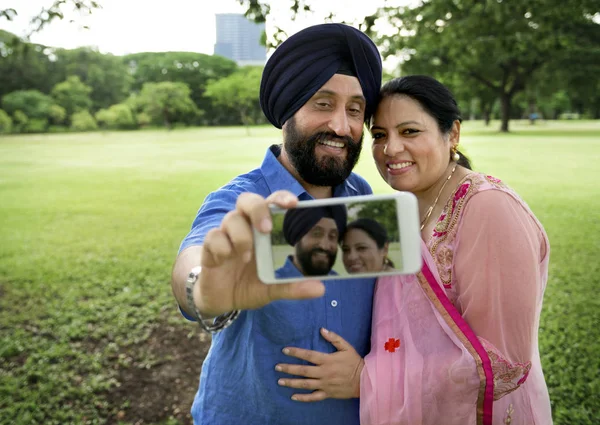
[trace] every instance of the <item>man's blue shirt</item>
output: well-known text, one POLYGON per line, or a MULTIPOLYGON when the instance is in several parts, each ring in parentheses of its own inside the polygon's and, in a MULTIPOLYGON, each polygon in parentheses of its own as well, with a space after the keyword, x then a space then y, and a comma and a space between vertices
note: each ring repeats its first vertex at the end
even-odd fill
MULTIPOLYGON (((302 391, 278 386, 277 380, 285 374, 274 371, 277 363, 306 363, 282 354, 283 347, 292 346, 329 353, 336 349, 320 336, 319 329, 324 327, 342 336, 364 357, 369 350, 374 279, 335 279, 325 281, 326 293, 319 299, 297 301, 279 300, 259 309, 244 311, 230 327, 213 336, 212 345, 202 367, 200 386, 192 407, 192 416, 196 425, 217 425, 233 423, 248 424, 296 424, 359 425, 359 399, 339 400, 331 399, 313 403, 292 402, 291 396, 302 391)), ((192 245, 201 245, 207 232, 211 229, 219 226, 225 214, 234 209, 237 198, 242 192, 253 192, 265 197, 275 191, 284 189, 293 193, 301 200, 313 199, 277 159, 280 152, 280 146, 270 146, 261 167, 237 177, 220 189, 208 195, 200 209, 188 235, 181 244, 180 251, 192 245)), ((334 188, 334 197, 372 194, 371 188, 364 179, 353 173, 344 183, 334 188)), ((290 277, 302 275, 289 260, 279 271, 290 277)))

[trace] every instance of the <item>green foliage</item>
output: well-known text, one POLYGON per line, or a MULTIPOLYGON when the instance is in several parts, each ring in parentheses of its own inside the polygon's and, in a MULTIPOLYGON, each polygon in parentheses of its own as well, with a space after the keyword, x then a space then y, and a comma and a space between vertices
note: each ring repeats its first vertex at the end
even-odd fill
POLYGON ((130 129, 136 127, 136 121, 131 110, 127 105, 123 104, 112 105, 109 109, 109 112, 112 113, 115 118, 114 124, 116 128, 121 129, 130 129))
MULTIPOLYGON (((389 6, 378 9, 373 15, 355 17, 355 26, 371 35, 385 57, 392 56, 399 60, 400 68, 391 72, 395 75, 420 74, 432 75, 451 87, 468 114, 489 119, 498 99, 498 112, 502 115, 501 131, 508 131, 510 119, 526 113, 526 107, 514 111, 513 99, 516 94, 542 81, 554 92, 561 89, 567 90, 571 102, 579 112, 586 110, 591 117, 600 118, 600 32, 598 3, 591 0, 576 0, 566 3, 559 0, 542 0, 519 2, 496 0, 422 0, 405 7, 389 6), (479 110, 470 110, 472 98, 479 98, 479 110)), ((333 18, 338 10, 316 7, 316 0, 294 0, 289 2, 289 14, 292 19, 313 13, 329 13, 324 21, 340 21, 333 18)), ((265 22, 271 11, 270 0, 237 0, 246 9, 245 16, 257 22, 265 22)), ((288 37, 283 29, 275 27, 266 43, 274 48, 288 37)), ((551 92, 535 100, 541 104, 551 92)))
POLYGON ((191 91, 186 83, 166 82, 157 83, 145 83, 139 96, 134 102, 139 109, 150 117, 154 123, 163 124, 168 127, 177 122, 191 122, 201 113, 196 106, 190 97, 191 91))
POLYGON ((30 118, 25 126, 22 128, 21 132, 26 133, 43 133, 47 131, 48 125, 48 120, 44 118, 30 118))
POLYGON ((62 66, 61 72, 64 79, 68 76, 78 76, 82 82, 91 88, 90 97, 94 108, 105 108, 123 101, 129 93, 133 79, 127 66, 120 57, 109 54, 104 54, 90 48, 80 48, 72 50, 58 49, 55 52, 57 62, 62 66))
POLYGON ((25 43, 13 34, 0 30, 0 97, 12 92, 20 90, 37 90, 48 95, 54 85, 65 78, 58 73, 58 63, 53 61, 53 49, 42 45, 25 43))
POLYGON ((242 123, 247 126, 253 122, 252 117, 260 114, 259 95, 262 72, 262 68, 258 67, 245 67, 227 77, 212 81, 207 86, 205 95, 211 99, 214 105, 227 107, 238 111, 242 123))
POLYGON ((130 129, 135 128, 137 124, 133 114, 129 106, 125 104, 116 104, 118 105, 113 105, 108 109, 103 109, 97 112, 95 116, 97 122, 104 128, 119 129, 130 129))
POLYGON ((399 8, 387 7, 381 9, 372 17, 401 29, 400 33, 375 37, 376 42, 384 48, 384 56, 401 53, 407 61, 403 66, 403 72, 414 73, 425 73, 463 85, 462 89, 474 87, 492 91, 501 100, 502 130, 508 132, 508 121, 511 115, 511 103, 515 94, 525 89, 542 67, 556 65, 552 60, 580 45, 597 46, 598 27, 586 15, 586 3, 578 0, 567 7, 557 0, 541 0, 534 2, 512 2, 489 0, 474 3, 466 0, 437 0, 423 3, 414 8, 404 7, 399 8))
POLYGON ((97 130, 98 126, 93 116, 87 110, 83 110, 75 113, 71 116, 71 127, 73 130, 82 132, 89 131, 97 130))
POLYGON ((108 110, 109 109, 102 109, 98 111, 97 111, 94 117, 98 125, 102 128, 110 128, 112 123, 114 119, 112 115, 108 110))
POLYGON ((17 132, 21 132, 26 126, 29 120, 29 119, 26 114, 22 111, 18 110, 13 113, 13 118, 14 130, 17 132))
POLYGON ((380 223, 387 231, 389 240, 398 242, 399 238, 398 220, 397 218, 395 201, 381 201, 377 202, 366 202, 362 204, 358 203, 354 204, 355 207, 361 207, 357 214, 357 218, 368 218, 373 219, 380 223))
POLYGON ((52 90, 52 95, 58 104, 65 109, 68 116, 70 116, 77 112, 87 110, 93 105, 90 96, 92 88, 84 84, 78 76, 69 76, 66 80, 56 85, 52 90))
POLYGON ((24 112, 29 118, 46 119, 50 116, 50 109, 54 102, 51 97, 36 90, 20 90, 7 94, 2 97, 2 107, 10 114, 14 114, 15 111, 20 110, 24 112))
POLYGON ((152 120, 150 116, 146 113, 144 112, 140 112, 136 114, 136 121, 138 126, 141 127, 145 127, 151 124, 152 120))
POLYGON ((49 109, 49 117, 53 124, 58 125, 60 125, 64 123, 67 116, 66 109, 56 104, 53 104, 49 109))
POLYGON ((198 53, 184 52, 147 52, 127 55, 122 58, 123 63, 127 65, 133 78, 132 89, 137 91, 142 90, 145 83, 172 82, 186 83, 190 89, 190 96, 198 109, 204 112, 201 122, 209 123, 218 122, 225 124, 231 124, 227 120, 231 114, 224 114, 214 108, 209 99, 203 94, 209 81, 225 78, 238 68, 234 61, 218 56, 211 56, 198 53))
POLYGON ((563 90, 553 93, 548 102, 547 107, 551 112, 546 116, 554 118, 560 115, 560 114, 571 110, 571 103, 568 94, 563 90))
POLYGON ((0 109, 0 133, 10 133, 12 129, 12 120, 10 116, 4 110, 0 109))
POLYGON ((68 132, 70 131, 68 127, 61 125, 49 125, 47 129, 47 132, 50 133, 63 133, 68 132))

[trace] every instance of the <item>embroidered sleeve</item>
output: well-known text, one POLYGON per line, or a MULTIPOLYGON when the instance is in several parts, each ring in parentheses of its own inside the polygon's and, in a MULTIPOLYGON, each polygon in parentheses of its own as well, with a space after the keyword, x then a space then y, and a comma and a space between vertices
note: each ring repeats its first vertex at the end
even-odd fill
POLYGON ((494 346, 483 338, 479 338, 489 357, 491 362, 494 379, 494 400, 497 400, 515 390, 526 381, 531 368, 531 362, 521 363, 518 362, 512 363, 505 358, 494 346))
POLYGON ((482 340, 492 362, 495 387, 494 395, 497 399, 517 389, 526 379, 531 366, 531 359, 536 345, 539 313, 546 277, 540 267, 546 249, 542 231, 525 206, 510 195, 500 190, 486 190, 474 195, 466 206, 457 235, 454 266, 458 308, 477 336, 482 340))

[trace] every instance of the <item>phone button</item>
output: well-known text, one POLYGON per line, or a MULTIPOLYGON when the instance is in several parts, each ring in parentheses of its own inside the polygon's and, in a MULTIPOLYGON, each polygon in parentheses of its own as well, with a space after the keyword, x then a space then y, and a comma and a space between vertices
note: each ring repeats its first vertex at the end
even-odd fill
POLYGON ((331 302, 331 306, 334 307, 335 307, 339 304, 338 303, 336 300, 332 300, 331 302))

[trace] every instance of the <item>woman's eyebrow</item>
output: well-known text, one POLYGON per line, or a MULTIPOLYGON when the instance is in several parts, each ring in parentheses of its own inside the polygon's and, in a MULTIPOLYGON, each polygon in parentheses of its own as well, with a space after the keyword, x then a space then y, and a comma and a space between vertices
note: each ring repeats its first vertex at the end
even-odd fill
MULTIPOLYGON (((407 125, 414 124, 420 125, 420 123, 416 121, 412 120, 408 121, 406 121, 398 124, 394 127, 397 128, 402 127, 407 125)), ((385 129, 382 127, 376 126, 372 126, 371 129, 372 130, 376 129, 381 130, 385 129)))

